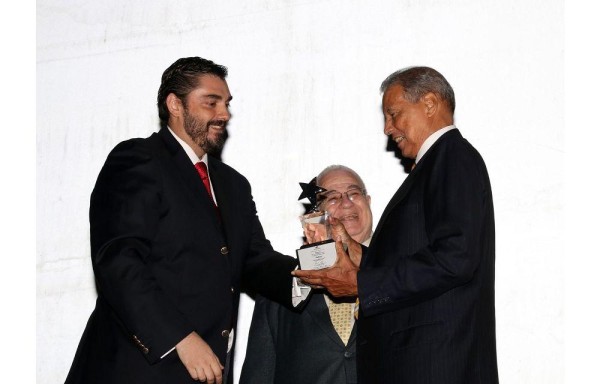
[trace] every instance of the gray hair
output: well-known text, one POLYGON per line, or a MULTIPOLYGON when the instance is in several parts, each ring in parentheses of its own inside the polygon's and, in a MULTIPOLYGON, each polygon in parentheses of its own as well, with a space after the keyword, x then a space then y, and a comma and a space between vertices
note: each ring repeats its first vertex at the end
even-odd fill
POLYGON ((328 174, 334 171, 343 171, 349 173, 359 182, 359 186, 364 190, 366 195, 366 188, 364 183, 361 177, 352 169, 346 166, 342 165, 330 165, 321 171, 317 177, 316 184, 319 185, 323 178, 328 174))
POLYGON ((447 105, 452 113, 454 113, 455 107, 455 99, 453 89, 443 75, 430 67, 408 67, 397 71, 388 76, 381 84, 380 91, 384 94, 390 86, 399 85, 404 89, 404 98, 412 103, 417 103, 426 94, 431 92, 439 96, 447 105))

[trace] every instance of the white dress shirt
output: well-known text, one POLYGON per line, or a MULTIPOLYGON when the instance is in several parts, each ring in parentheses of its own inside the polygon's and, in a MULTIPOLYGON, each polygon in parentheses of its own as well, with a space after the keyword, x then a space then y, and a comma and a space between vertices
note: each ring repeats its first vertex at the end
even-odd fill
MULTIPOLYGON (((198 156, 189 145, 174 133, 171 128, 167 126, 168 130, 174 137, 182 147, 190 159, 193 165, 199 162, 204 162, 207 166, 207 171, 209 175, 209 179, 212 195, 215 205, 217 204, 215 195, 211 180, 210 179, 210 174, 208 170, 208 158, 206 152, 201 159, 198 156)), ((232 329, 229 334, 227 352, 229 353, 233 345, 234 337, 234 330, 232 329)), ((161 360, 175 349, 174 347, 161 356, 161 360)))
POLYGON ((453 129, 456 129, 455 125, 450 125, 440 129, 429 136, 424 142, 418 152, 415 160, 415 164, 419 162, 419 161, 424 155, 439 138, 445 133, 453 129))
POLYGON ((208 169, 208 158, 206 152, 201 159, 198 156, 190 146, 173 132, 170 127, 167 127, 169 131, 179 143, 182 147, 190 159, 190 160, 194 165, 199 162, 203 162, 206 164, 208 173, 212 197, 214 201, 215 205, 217 205, 217 203, 213 187, 212 182, 210 178, 210 172, 208 169))

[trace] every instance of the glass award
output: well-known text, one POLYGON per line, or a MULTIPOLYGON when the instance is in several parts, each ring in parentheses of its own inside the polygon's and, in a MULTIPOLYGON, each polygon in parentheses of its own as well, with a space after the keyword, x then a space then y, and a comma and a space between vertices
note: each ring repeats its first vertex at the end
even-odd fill
POLYGON ((316 177, 309 183, 300 183, 303 191, 298 200, 307 197, 311 203, 310 210, 305 214, 300 217, 303 230, 309 223, 315 231, 315 236, 319 241, 304 245, 298 249, 296 251, 300 269, 309 270, 315 270, 327 268, 333 265, 337 259, 337 255, 334 241, 331 237, 331 233, 328 220, 329 216, 328 211, 320 210, 317 198, 318 194, 326 191, 325 189, 316 185, 316 177))

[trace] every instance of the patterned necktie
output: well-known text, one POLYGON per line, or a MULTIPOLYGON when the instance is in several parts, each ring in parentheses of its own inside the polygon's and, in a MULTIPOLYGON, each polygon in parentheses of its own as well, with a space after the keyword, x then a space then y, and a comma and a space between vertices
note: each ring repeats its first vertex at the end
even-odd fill
POLYGON ((195 167, 199 174, 205 187, 210 198, 216 210, 218 216, 220 217, 220 213, 212 194, 210 182, 209 178, 206 164, 203 162, 199 162, 195 164, 195 167))
POLYGON ((352 310, 353 303, 335 303, 328 299, 329 308, 329 312, 332 323, 336 331, 345 345, 347 344, 352 330, 352 322, 353 308, 352 310))

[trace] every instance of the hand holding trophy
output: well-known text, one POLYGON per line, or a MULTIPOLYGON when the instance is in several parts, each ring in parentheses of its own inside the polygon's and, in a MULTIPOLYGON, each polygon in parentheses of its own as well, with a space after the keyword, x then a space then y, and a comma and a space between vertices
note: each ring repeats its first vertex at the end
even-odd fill
POLYGON ((309 269, 314 270, 327 268, 334 264, 337 258, 334 241, 331 237, 331 230, 329 222, 329 218, 332 213, 320 208, 321 205, 318 197, 328 190, 316 185, 316 178, 314 178, 308 183, 299 183, 303 191, 298 200, 308 198, 311 203, 308 213, 300 217, 307 244, 304 245, 296 251, 299 263, 301 269, 309 269))

